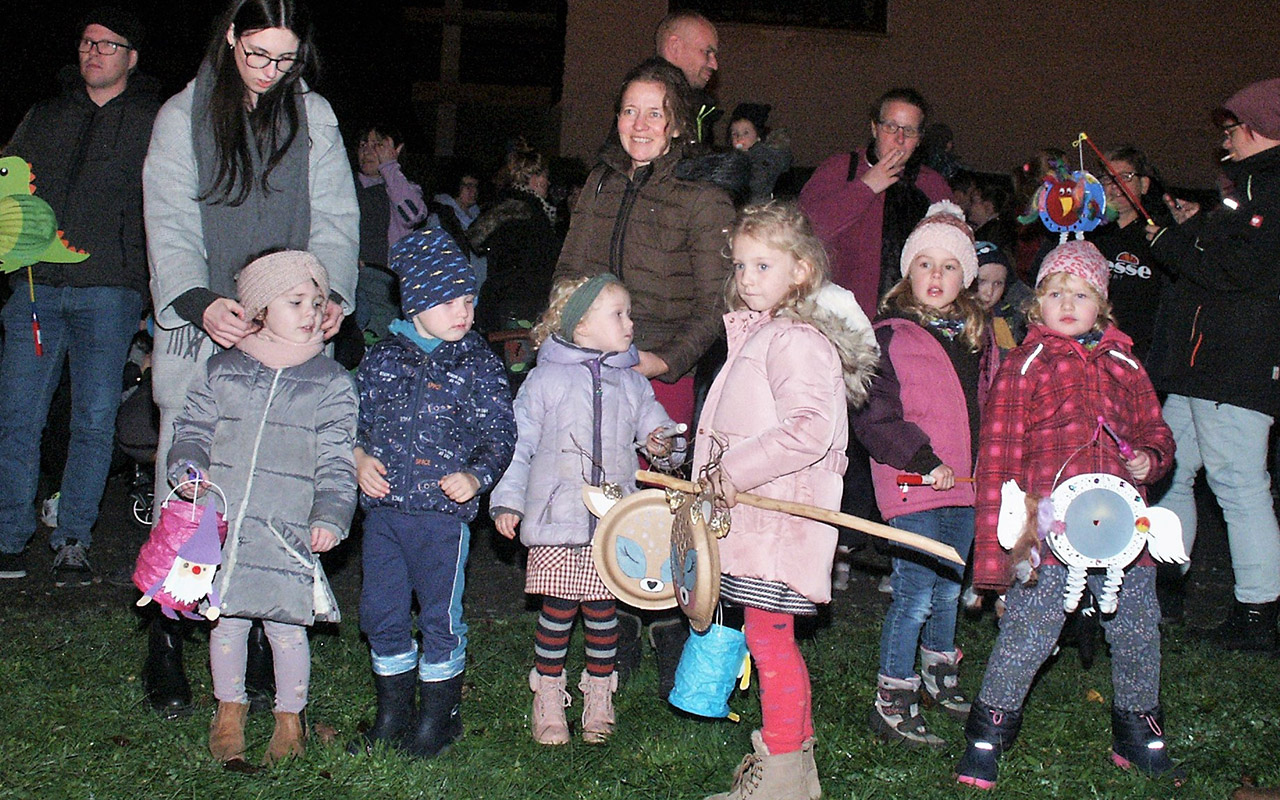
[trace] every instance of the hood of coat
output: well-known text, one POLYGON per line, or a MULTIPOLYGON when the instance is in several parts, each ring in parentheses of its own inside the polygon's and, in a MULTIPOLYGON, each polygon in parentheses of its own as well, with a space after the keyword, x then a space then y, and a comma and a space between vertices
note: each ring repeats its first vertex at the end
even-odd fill
POLYGON ((777 315, 798 320, 811 325, 824 335, 834 345, 841 360, 848 404, 856 409, 862 407, 868 398, 869 385, 878 365, 880 353, 870 322, 859 305, 853 293, 833 283, 827 283, 822 289, 808 297, 794 308, 785 309, 777 315))
POLYGON ((552 335, 540 347, 537 358, 539 363, 571 364, 583 364, 600 358, 603 366, 625 369, 629 369, 639 364, 638 349, 633 345, 625 352, 603 353, 597 350, 580 347, 563 339, 558 335, 552 335))
POLYGON ((1055 350, 1068 349, 1089 360, 1110 350, 1117 350, 1132 359, 1132 339, 1115 325, 1110 325, 1105 329, 1098 345, 1091 350, 1087 350, 1073 337, 1060 333, 1040 324, 1032 324, 1028 328, 1028 332, 1022 344, 1022 349, 1039 345, 1055 350))

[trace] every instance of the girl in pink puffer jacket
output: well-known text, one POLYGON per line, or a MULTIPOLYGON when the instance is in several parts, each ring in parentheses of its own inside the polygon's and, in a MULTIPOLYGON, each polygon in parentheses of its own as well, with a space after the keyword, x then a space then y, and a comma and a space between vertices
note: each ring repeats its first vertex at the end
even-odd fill
POLYGON ((830 284, 827 256, 805 216, 793 205, 773 203, 744 209, 729 234, 735 278, 728 292, 730 311, 724 318, 728 339, 728 359, 709 391, 697 428, 693 474, 705 477, 731 510, 731 531, 720 542, 722 602, 743 607, 747 645, 758 668, 763 716, 762 728, 751 735, 755 752, 747 757, 730 793, 716 797, 738 798, 754 791, 761 797, 819 797, 808 672, 794 637, 794 616, 817 614, 817 605, 830 601, 830 576, 837 534, 832 526, 776 512, 734 504, 739 492, 839 509, 848 435, 846 403, 861 406, 879 354, 869 324, 851 292, 830 284))

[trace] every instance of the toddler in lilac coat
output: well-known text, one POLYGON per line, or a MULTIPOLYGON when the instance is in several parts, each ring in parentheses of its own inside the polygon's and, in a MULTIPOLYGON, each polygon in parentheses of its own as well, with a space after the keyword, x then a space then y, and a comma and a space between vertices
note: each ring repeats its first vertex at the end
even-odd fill
POLYGON ((569 704, 564 668, 572 626, 580 609, 585 625, 586 667, 579 686, 584 696, 582 735, 587 742, 604 741, 615 723, 611 697, 618 684, 614 668, 617 638, 616 601, 596 571, 590 551, 595 522, 582 501, 582 484, 615 483, 626 493, 634 492, 638 442, 653 459, 679 458, 673 448, 674 423, 656 399, 648 380, 633 368, 640 362, 632 340, 629 293, 616 277, 608 273, 560 282, 553 289, 550 306, 533 332, 539 359, 514 400, 518 437, 513 461, 491 495, 491 513, 499 532, 512 539, 519 525, 521 541, 530 547, 525 592, 544 596, 535 637, 535 665, 529 683, 535 694, 532 719, 533 737, 541 744, 565 744, 570 740, 564 708, 569 704))

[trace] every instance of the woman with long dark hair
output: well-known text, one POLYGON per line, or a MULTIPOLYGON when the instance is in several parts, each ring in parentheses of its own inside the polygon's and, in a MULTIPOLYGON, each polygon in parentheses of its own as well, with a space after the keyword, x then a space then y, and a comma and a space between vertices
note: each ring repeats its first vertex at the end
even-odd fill
MULTIPOLYGON (((236 297, 235 276, 250 260, 267 250, 310 250, 326 268, 331 287, 322 324, 326 339, 332 337, 353 307, 357 274, 358 212, 352 175, 333 111, 327 101, 308 87, 319 66, 309 14, 299 0, 234 0, 217 23, 198 75, 159 111, 144 168, 144 211, 156 324, 153 374, 154 398, 160 410, 160 439, 155 463, 163 465, 189 383, 203 372, 206 360, 221 349, 233 347, 254 328, 236 297)), ((181 664, 181 630, 158 621, 152 625, 144 682, 152 705, 170 717, 190 710, 191 695, 181 664)), ((169 492, 164 469, 157 469, 157 501, 169 492)))

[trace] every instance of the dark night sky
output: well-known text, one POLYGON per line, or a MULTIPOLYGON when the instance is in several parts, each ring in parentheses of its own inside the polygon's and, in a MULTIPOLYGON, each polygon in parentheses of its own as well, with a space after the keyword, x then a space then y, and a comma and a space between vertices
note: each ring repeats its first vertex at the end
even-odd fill
MULTIPOLYGON (((411 70, 405 67, 404 54, 414 52, 399 11, 401 3, 384 0, 361 0, 357 3, 310 2, 323 66, 317 89, 332 102, 348 139, 369 117, 386 115, 406 129, 411 142, 416 135, 409 106, 411 70)), ((57 92, 56 74, 63 65, 76 63, 74 44, 81 15, 101 2, 56 3, 39 0, 27 3, 13 3, 6 14, 8 56, 0 70, 4 99, 0 106, 0 141, 7 141, 31 104, 57 92)), ((193 77, 212 31, 213 20, 226 8, 226 0, 122 0, 115 5, 132 8, 146 23, 148 40, 140 51, 139 70, 161 80, 165 97, 177 92, 193 77)))

